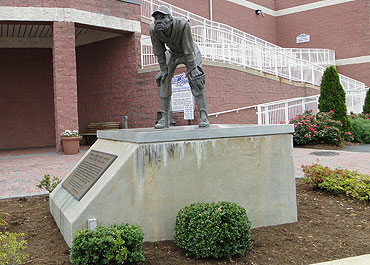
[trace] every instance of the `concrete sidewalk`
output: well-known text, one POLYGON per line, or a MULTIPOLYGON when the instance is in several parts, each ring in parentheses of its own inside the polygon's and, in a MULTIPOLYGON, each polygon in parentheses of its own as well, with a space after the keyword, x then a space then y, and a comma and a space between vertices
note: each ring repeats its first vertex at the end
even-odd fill
POLYGON ((370 265, 370 254, 368 255, 364 255, 353 257, 337 260, 320 263, 314 264, 311 265, 370 265))

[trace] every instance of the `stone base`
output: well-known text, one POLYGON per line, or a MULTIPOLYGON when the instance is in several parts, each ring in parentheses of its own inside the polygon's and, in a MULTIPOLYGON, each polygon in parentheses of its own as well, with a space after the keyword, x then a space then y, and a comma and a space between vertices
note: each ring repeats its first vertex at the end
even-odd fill
POLYGON ((179 209, 192 203, 203 202, 232 201, 245 207, 253 227, 267 226, 293 222, 297 222, 297 214, 294 169, 292 151, 292 134, 294 130, 293 125, 271 125, 267 126, 247 125, 211 125, 210 129, 200 129, 196 126, 176 127, 162 130, 146 129, 127 129, 112 131, 99 131, 98 140, 85 155, 94 150, 119 156, 79 202, 61 184, 50 194, 50 210, 68 245, 71 246, 73 232, 87 226, 87 219, 96 218, 99 225, 107 226, 118 223, 137 223, 142 227, 146 241, 152 241, 173 239, 175 218, 179 209))

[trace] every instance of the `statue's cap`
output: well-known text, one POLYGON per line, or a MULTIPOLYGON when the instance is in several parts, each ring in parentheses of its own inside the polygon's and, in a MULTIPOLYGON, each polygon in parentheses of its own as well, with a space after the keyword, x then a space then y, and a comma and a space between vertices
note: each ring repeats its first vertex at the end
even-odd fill
POLYGON ((152 13, 152 17, 154 17, 159 13, 166 15, 171 15, 172 17, 172 13, 168 7, 164 6, 159 6, 157 10, 156 10, 152 13))

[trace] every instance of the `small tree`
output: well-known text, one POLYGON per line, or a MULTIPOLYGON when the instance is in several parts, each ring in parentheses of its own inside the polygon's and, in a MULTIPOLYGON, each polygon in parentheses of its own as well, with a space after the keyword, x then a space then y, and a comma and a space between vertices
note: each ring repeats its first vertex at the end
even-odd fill
POLYGON ((363 108, 363 113, 365 114, 370 113, 370 89, 369 89, 366 94, 365 102, 363 108))
POLYGON ((347 116, 346 99, 346 95, 344 90, 339 80, 339 76, 337 70, 332 65, 326 69, 322 78, 320 90, 319 107, 320 112, 327 112, 334 111, 333 118, 335 120, 340 120, 343 124, 343 131, 351 131, 351 125, 348 117, 347 116))

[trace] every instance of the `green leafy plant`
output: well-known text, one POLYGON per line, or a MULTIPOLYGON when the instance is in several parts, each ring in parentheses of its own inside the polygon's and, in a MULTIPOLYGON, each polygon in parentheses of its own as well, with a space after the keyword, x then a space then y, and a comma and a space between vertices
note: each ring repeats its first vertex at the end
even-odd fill
POLYGON ((357 116, 357 118, 354 118, 350 119, 351 124, 353 129, 353 133, 355 137, 355 142, 370 144, 370 122, 369 117, 370 115, 364 114, 360 115, 362 116, 357 116))
POLYGON ((307 111, 302 115, 298 115, 290 121, 290 124, 294 124, 295 130, 293 136, 294 144, 297 145, 313 144, 322 143, 340 146, 344 140, 353 141, 353 137, 352 133, 348 131, 344 133, 341 130, 342 126, 342 122, 334 120, 333 117, 334 112, 335 111, 331 110, 327 113, 319 113, 315 115, 312 114, 312 111, 307 111))
POLYGON ((365 114, 369 114, 370 112, 370 89, 369 89, 366 94, 365 101, 363 107, 363 113, 365 114))
POLYGON ((333 170, 327 167, 317 164, 306 166, 302 165, 302 168, 305 175, 304 181, 307 183, 312 184, 315 189, 327 191, 336 195, 341 194, 345 194, 355 199, 363 201, 370 201, 370 175, 361 174, 356 171, 352 171, 345 169, 337 169, 333 170))
POLYGON ((251 247, 251 236, 250 231, 251 223, 246 215, 246 211, 243 207, 231 202, 220 202, 216 203, 198 203, 185 207, 178 212, 175 225, 174 241, 176 245, 185 250, 188 255, 193 255, 198 258, 215 257, 213 258, 227 257, 229 258, 237 254, 243 255, 246 250, 251 247))
MULTIPOLYGON (((27 246, 27 241, 23 239, 24 235, 23 233, 0 232, 0 265, 21 264, 22 262, 28 255, 23 253, 27 246)), ((6 224, 1 215, 9 215, 0 211, 0 226, 6 224)))
POLYGON ((72 263, 75 265, 92 265, 115 264, 124 264, 126 261, 131 262, 139 262, 145 260, 142 250, 142 244, 144 236, 141 229, 138 225, 122 224, 120 225, 114 225, 110 227, 105 227, 99 226, 93 230, 88 230, 84 229, 76 231, 73 239, 70 258, 72 263))
POLYGON ((329 66, 325 71, 322 78, 320 89, 319 108, 320 112, 328 112, 332 110, 334 111, 333 115, 333 119, 336 120, 341 121, 343 125, 342 132, 351 131, 351 125, 347 116, 346 99, 346 95, 344 90, 340 82, 338 72, 334 66, 329 66))
POLYGON ((52 179, 49 174, 45 174, 42 180, 41 180, 40 184, 37 185, 37 187, 41 189, 45 189, 50 193, 52 192, 61 181, 59 178, 54 176, 52 179))

